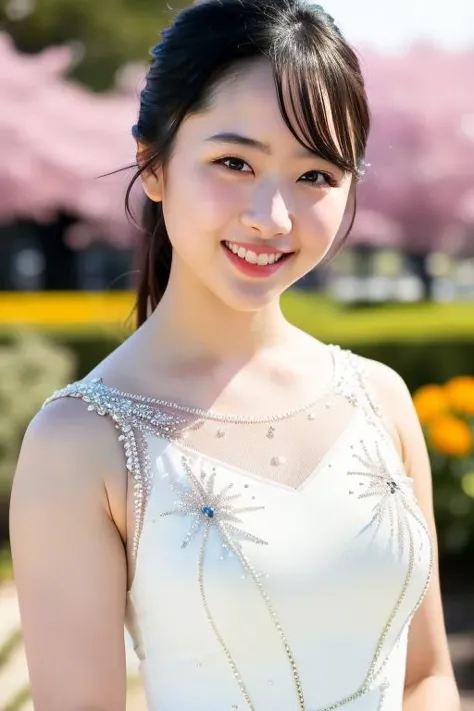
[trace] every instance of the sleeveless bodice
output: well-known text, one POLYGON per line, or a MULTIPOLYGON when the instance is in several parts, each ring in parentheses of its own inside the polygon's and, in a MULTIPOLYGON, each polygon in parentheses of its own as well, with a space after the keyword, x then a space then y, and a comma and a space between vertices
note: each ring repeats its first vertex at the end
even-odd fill
POLYGON ((401 711, 409 624, 426 591, 432 570, 432 546, 427 528, 396 448, 384 427, 364 378, 361 358, 333 347, 336 376, 329 391, 313 404, 279 417, 250 421, 217 417, 150 398, 130 395, 110 389, 101 380, 76 382, 51 397, 82 397, 93 411, 112 417, 125 448, 127 466, 135 486, 135 533, 129 550, 136 570, 128 596, 127 622, 140 662, 150 711, 379 711, 401 711), (246 430, 246 438, 237 436, 237 447, 231 434, 246 430))

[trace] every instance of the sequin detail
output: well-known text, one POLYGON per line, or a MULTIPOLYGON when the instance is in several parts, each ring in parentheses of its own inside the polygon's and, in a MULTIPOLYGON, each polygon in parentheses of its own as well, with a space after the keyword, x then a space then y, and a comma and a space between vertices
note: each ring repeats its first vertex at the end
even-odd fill
POLYGON ((202 529, 212 525, 218 529, 222 541, 232 540, 234 546, 240 546, 240 541, 245 540, 262 545, 267 545, 266 541, 239 527, 242 522, 240 516, 245 513, 254 512, 263 510, 264 506, 251 506, 239 507, 234 504, 242 495, 233 492, 233 484, 228 484, 219 492, 215 492, 215 471, 207 475, 196 477, 185 456, 181 461, 189 483, 189 487, 170 479, 169 485, 178 498, 172 509, 161 513, 160 517, 166 517, 172 515, 191 516, 192 522, 189 530, 181 546, 183 548, 187 547, 190 542, 202 529))
POLYGON ((390 528, 389 530, 390 542, 393 546, 397 542, 399 556, 403 556, 405 545, 405 533, 409 526, 406 515, 411 515, 425 531, 429 535, 421 516, 416 510, 417 505, 412 488, 412 482, 402 471, 394 472, 388 465, 381 453, 379 444, 375 443, 375 455, 370 455, 363 441, 360 445, 362 453, 354 453, 353 457, 362 466, 361 470, 349 471, 347 476, 354 476, 362 479, 363 487, 358 497, 360 499, 376 497, 377 501, 374 507, 374 514, 366 528, 373 528, 373 539, 376 536, 384 520, 388 516, 390 528))
POLYGON ((427 577, 421 594, 414 609, 410 611, 406 624, 410 621, 425 597, 433 573, 433 548, 429 531, 424 521, 413 493, 411 481, 404 472, 390 470, 380 451, 379 445, 375 443, 375 455, 369 454, 367 447, 361 442, 362 454, 354 453, 354 459, 363 465, 363 469, 348 472, 348 476, 360 477, 364 481, 358 499, 376 497, 373 516, 362 532, 372 530, 372 542, 375 538, 385 520, 389 520, 389 545, 397 547, 400 559, 408 547, 408 560, 406 576, 397 600, 379 639, 375 653, 362 688, 368 688, 380 674, 390 658, 390 654, 386 654, 380 666, 378 666, 388 634, 405 598, 412 579, 415 565, 415 551, 414 530, 409 518, 418 525, 418 529, 429 547, 429 564, 427 577))
POLYGON ((236 507, 233 502, 242 495, 229 493, 233 488, 233 484, 228 485, 218 493, 215 490, 215 473, 211 472, 205 479, 205 483, 194 473, 185 456, 182 460, 189 484, 189 488, 170 481, 171 488, 179 497, 173 509, 161 513, 162 518, 172 515, 190 515, 193 519, 189 530, 181 547, 186 547, 202 528, 204 532, 199 550, 198 573, 198 582, 203 606, 207 619, 227 659, 241 693, 250 711, 255 711, 249 692, 235 663, 232 654, 217 627, 208 603, 205 588, 204 564, 207 543, 211 526, 216 526, 225 548, 233 552, 254 584, 262 599, 280 638, 291 669, 297 695, 299 711, 305 711, 304 694, 294 655, 282 627, 275 609, 261 581, 262 577, 245 554, 241 544, 243 540, 267 546, 267 542, 242 528, 241 514, 264 510, 263 506, 236 507), (211 518, 204 509, 214 511, 211 518))
MULTIPOLYGON (((102 415, 109 415, 120 433, 119 439, 123 442, 129 471, 133 476, 136 513, 136 525, 133 538, 133 555, 136 556, 147 500, 151 490, 152 471, 147 449, 147 434, 158 435, 170 441, 179 439, 189 418, 180 417, 179 411, 196 415, 202 412, 203 417, 225 423, 226 418, 154 399, 131 395, 105 386, 101 380, 76 382, 55 394, 44 403, 66 396, 82 398, 89 405, 88 409, 102 415), (169 405, 178 415, 167 415, 161 408, 169 405)), ((206 599, 204 568, 207 540, 212 527, 218 527, 225 550, 231 550, 240 562, 244 571, 259 592, 282 641, 295 683, 299 711, 311 711, 304 707, 304 695, 293 653, 279 622, 276 611, 263 586, 264 575, 256 571, 240 545, 243 540, 263 544, 267 542, 255 538, 241 527, 241 513, 255 511, 260 507, 235 508, 232 501, 240 497, 229 490, 215 491, 215 476, 202 473, 196 481, 207 494, 192 500, 180 497, 184 489, 176 483, 178 500, 173 510, 165 513, 192 517, 191 526, 183 544, 183 548, 198 534, 202 535, 198 563, 201 597, 208 621, 227 659, 248 709, 255 711, 244 683, 228 649, 215 624, 206 599), (194 513, 187 508, 201 505, 194 513), (229 515, 237 516, 237 521, 228 519, 229 515)), ((404 475, 381 463, 377 452, 372 457, 362 445, 356 457, 358 471, 348 472, 360 486, 354 487, 360 499, 375 497, 374 517, 368 524, 375 536, 382 519, 392 515, 390 542, 402 553, 409 549, 407 572, 396 603, 379 638, 374 656, 364 682, 353 694, 330 705, 313 711, 335 711, 373 690, 377 679, 390 658, 390 653, 385 653, 386 640, 412 580, 415 558, 414 521, 418 521, 429 539, 429 534, 404 475)), ((367 421, 374 425, 382 438, 386 436, 378 411, 369 394, 363 376, 362 360, 349 352, 340 351, 334 376, 332 395, 342 394, 349 404, 364 411, 367 421)), ((315 418, 311 405, 273 418, 238 418, 236 422, 268 422, 268 438, 273 440, 274 424, 284 417, 307 410, 303 416, 311 420, 315 418)), ((433 552, 430 546, 430 571, 422 594, 405 623, 404 628, 422 602, 430 580, 433 564, 433 552)), ((214 430, 218 439, 226 434, 223 428, 214 430)), ((380 704, 382 709, 385 692, 381 690, 380 704)), ((324 405, 331 407, 329 398, 324 405)), ((191 485, 191 476, 188 470, 188 480, 191 485)))
POLYGON ((380 696, 378 708, 378 711, 383 711, 385 704, 385 700, 387 692, 389 688, 389 684, 387 680, 385 679, 382 683, 380 687, 380 696))
POLYGON ((102 379, 93 379, 89 381, 78 381, 56 392, 44 402, 44 406, 55 400, 65 397, 81 398, 88 406, 88 410, 96 413, 101 416, 109 416, 120 433, 118 438, 124 448, 127 469, 133 478, 134 486, 135 523, 132 544, 132 555, 135 560, 144 519, 147 501, 151 491, 152 481, 151 465, 145 434, 158 434, 168 438, 182 427, 187 420, 158 410, 143 399, 128 398, 104 385, 102 379))

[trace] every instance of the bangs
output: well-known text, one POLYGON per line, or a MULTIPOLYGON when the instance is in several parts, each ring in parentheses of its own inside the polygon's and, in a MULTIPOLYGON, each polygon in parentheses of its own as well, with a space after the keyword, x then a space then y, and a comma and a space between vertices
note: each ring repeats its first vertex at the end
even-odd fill
POLYGON ((347 82, 347 77, 339 67, 325 66, 323 62, 317 62, 318 66, 314 66, 314 62, 286 62, 283 69, 280 63, 274 62, 274 75, 279 104, 283 119, 296 140, 307 149, 358 179, 364 175, 364 148, 366 143, 369 125, 369 117, 363 106, 358 105, 358 95, 361 87, 352 89, 347 82))

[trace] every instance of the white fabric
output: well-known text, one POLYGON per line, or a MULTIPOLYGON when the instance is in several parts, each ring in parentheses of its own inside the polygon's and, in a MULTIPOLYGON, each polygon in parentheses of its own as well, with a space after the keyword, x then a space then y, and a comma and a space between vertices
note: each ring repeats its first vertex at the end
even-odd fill
MULTIPOLYGON (((251 475, 207 457, 184 452, 196 477, 215 468, 215 491, 219 492, 230 484, 240 497, 231 503, 234 507, 261 506, 265 508, 240 514, 240 528, 266 541, 267 545, 242 540, 242 552, 261 575, 260 580, 277 614, 294 656, 304 693, 305 711, 340 708, 350 711, 402 711, 408 624, 425 591, 431 568, 431 549, 429 537, 413 497, 411 480, 406 477, 393 444, 367 417, 361 407, 316 470, 298 490, 251 475), (353 456, 361 451, 361 442, 376 463, 380 454, 388 468, 381 486, 375 475, 349 475, 349 471, 371 471, 353 456), (383 641, 372 678, 366 679, 382 634, 391 617, 392 622, 383 641), (383 488, 391 478, 401 487, 397 492, 384 495, 383 488), (336 705, 365 686, 362 695, 340 706, 336 705), (378 505, 382 513, 381 520, 372 520, 378 505), (375 496, 365 496, 375 480, 375 496)), ((182 462, 183 448, 159 438, 148 438, 153 474, 153 484, 140 541, 135 578, 130 592, 128 613, 141 663, 150 711, 221 711, 254 709, 258 711, 298 711, 300 707, 289 662, 281 639, 257 586, 236 554, 226 554, 218 527, 211 522, 202 575, 209 611, 248 691, 252 706, 243 697, 230 664, 207 617, 200 590, 198 564, 205 529, 201 529, 184 550, 182 546, 194 518, 191 514, 162 516, 181 499, 169 486, 173 480, 187 490, 191 487, 182 462)))
POLYGON ((93 411, 113 419, 125 448, 128 469, 134 479, 135 523, 133 542, 129 544, 130 568, 136 570, 128 596, 127 625, 134 641, 147 694, 149 711, 347 711, 402 711, 408 632, 411 619, 426 592, 432 569, 432 547, 427 527, 413 493, 412 481, 406 474, 392 440, 384 428, 361 368, 362 360, 333 346, 334 370, 331 388, 315 403, 269 422, 217 421, 214 416, 199 417, 176 406, 109 388, 100 380, 74 383, 52 397, 82 397, 93 411))

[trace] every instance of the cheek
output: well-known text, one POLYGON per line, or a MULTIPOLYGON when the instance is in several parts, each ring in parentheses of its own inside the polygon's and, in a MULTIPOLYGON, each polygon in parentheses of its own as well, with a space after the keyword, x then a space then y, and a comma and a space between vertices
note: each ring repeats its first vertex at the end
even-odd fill
POLYGON ((329 192, 306 212, 303 220, 302 229, 302 240, 306 248, 319 252, 328 250, 335 238, 341 225, 344 216, 347 203, 347 192, 338 190, 333 192, 329 192))
POLYGON ((186 178, 178 182, 175 176, 170 176, 169 191, 169 206, 174 206, 167 212, 177 214, 180 222, 184 222, 204 232, 212 232, 225 229, 228 223, 237 217, 242 200, 241 192, 229 181, 219 179, 213 168, 208 166, 197 166, 186 171, 186 178))

